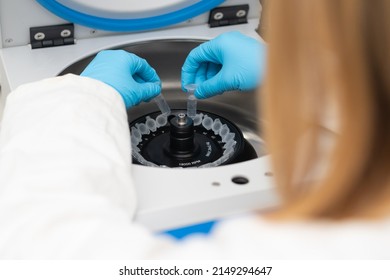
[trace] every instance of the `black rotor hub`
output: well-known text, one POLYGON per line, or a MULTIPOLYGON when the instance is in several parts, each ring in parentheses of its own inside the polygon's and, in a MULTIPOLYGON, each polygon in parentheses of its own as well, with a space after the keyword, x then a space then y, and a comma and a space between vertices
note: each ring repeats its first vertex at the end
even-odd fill
POLYGON ((193 120, 185 114, 185 110, 173 110, 171 114, 164 123, 161 120, 163 116, 160 112, 156 112, 146 115, 135 120, 130 123, 132 142, 132 148, 133 162, 139 164, 151 166, 172 167, 210 167, 223 165, 252 159, 257 157, 256 153, 252 146, 245 140, 240 130, 231 122, 217 115, 207 112, 198 111, 197 117, 193 120))

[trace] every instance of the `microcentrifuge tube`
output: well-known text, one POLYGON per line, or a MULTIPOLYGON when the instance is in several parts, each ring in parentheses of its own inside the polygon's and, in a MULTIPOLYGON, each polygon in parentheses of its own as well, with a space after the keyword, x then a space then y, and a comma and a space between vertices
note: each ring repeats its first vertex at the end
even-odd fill
POLYGON ((194 126, 197 126, 201 124, 203 119, 203 115, 201 112, 200 114, 196 114, 195 118, 193 120, 194 126))
POLYGON ((140 132, 137 128, 133 127, 131 129, 131 136, 138 140, 138 139, 141 140, 142 138, 142 136, 140 132))
POLYGON ((153 132, 155 132, 157 128, 156 121, 151 118, 149 117, 151 116, 147 116, 146 119, 146 123, 145 123, 148 128, 153 132))
POLYGON ((196 115, 197 105, 197 100, 194 94, 195 91, 197 86, 196 84, 189 84, 183 87, 187 90, 187 114, 190 118, 194 119, 196 115))
POLYGON ((228 141, 226 144, 225 144, 223 148, 227 150, 229 150, 229 149, 234 147, 235 146, 237 142, 233 140, 228 141))
POLYGON ((171 110, 168 104, 162 94, 161 93, 155 97, 154 98, 153 100, 157 103, 157 105, 162 113, 162 114, 169 115, 170 115, 171 111, 171 110))
POLYGON ((150 134, 150 129, 143 123, 138 123, 135 125, 138 130, 141 134, 142 135, 146 135, 150 134))
POLYGON ((156 124, 157 128, 164 126, 167 124, 167 117, 169 117, 165 114, 161 114, 157 116, 156 120, 156 124))
POLYGON ((213 123, 213 119, 211 118, 206 115, 205 115, 202 122, 203 127, 207 130, 210 130, 212 127, 213 123))
POLYGON ((220 119, 216 118, 218 119, 215 119, 213 124, 212 129, 216 135, 218 135, 222 127, 222 123, 221 123, 220 119))
POLYGON ((222 138, 223 139, 225 138, 230 131, 227 125, 225 123, 221 128, 219 132, 219 134, 222 138))
POLYGON ((222 137, 222 141, 225 143, 226 143, 234 139, 235 137, 235 133, 227 133, 229 134, 224 134, 226 135, 222 137))
MULTIPOLYGON (((156 102, 156 103, 163 115, 164 114, 168 116, 169 114, 170 116, 171 110, 168 104, 163 96, 160 91, 160 93, 157 96, 152 99, 156 102)), ((158 85, 161 87, 161 83, 162 82, 158 81, 154 83, 158 85)))

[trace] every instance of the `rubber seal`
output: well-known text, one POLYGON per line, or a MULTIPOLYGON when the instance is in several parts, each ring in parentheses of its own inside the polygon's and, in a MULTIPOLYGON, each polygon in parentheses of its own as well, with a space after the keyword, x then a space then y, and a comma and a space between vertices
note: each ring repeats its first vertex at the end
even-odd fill
POLYGON ((224 2, 224 0, 202 0, 200 2, 176 11, 156 16, 143 18, 131 19, 116 19, 99 17, 86 14, 69 8, 61 4, 54 0, 35 0, 45 8, 54 14, 68 21, 95 29, 120 32, 131 31, 143 31, 162 28, 182 22, 206 12, 224 2))

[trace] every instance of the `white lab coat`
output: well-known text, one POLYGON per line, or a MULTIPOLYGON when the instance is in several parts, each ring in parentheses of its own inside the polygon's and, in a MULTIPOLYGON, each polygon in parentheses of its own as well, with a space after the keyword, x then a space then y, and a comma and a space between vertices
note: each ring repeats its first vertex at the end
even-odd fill
POLYGON ((254 259, 321 258, 390 258, 390 219, 373 222, 354 221, 340 224, 272 223, 255 214, 231 218, 218 223, 210 236, 193 236, 179 242, 163 236, 154 234, 142 226, 131 221, 136 209, 136 197, 131 176, 131 160, 129 131, 125 107, 119 94, 112 88, 98 81, 73 75, 67 75, 21 86, 8 96, 0 137, 0 258, 11 259, 121 259, 167 258, 178 259, 233 259, 250 258, 254 259))

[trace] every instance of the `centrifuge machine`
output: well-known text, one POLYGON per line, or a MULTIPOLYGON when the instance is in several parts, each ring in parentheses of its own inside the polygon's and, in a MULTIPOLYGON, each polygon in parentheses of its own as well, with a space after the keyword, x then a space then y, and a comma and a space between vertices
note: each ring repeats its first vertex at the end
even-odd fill
POLYGON ((71 73, 79 74, 98 51, 106 49, 124 49, 146 59, 156 70, 162 81, 162 93, 172 110, 170 116, 161 121, 158 108, 154 102, 144 103, 128 111, 129 125, 132 140, 133 173, 139 201, 136 219, 153 230, 165 230, 259 209, 267 209, 277 204, 277 197, 272 186, 272 176, 261 135, 255 99, 256 91, 249 91, 244 93, 230 92, 205 100, 198 100, 197 115, 191 118, 186 115, 187 96, 181 90, 180 77, 181 67, 188 53, 199 44, 227 31, 236 30, 260 40, 256 32, 261 14, 261 7, 258 0, 151 0, 147 1, 127 0, 96 1, 80 0, 0 0, 1 37, 0 62, 1 70, 1 113, 8 94, 19 85, 49 77, 71 73))

